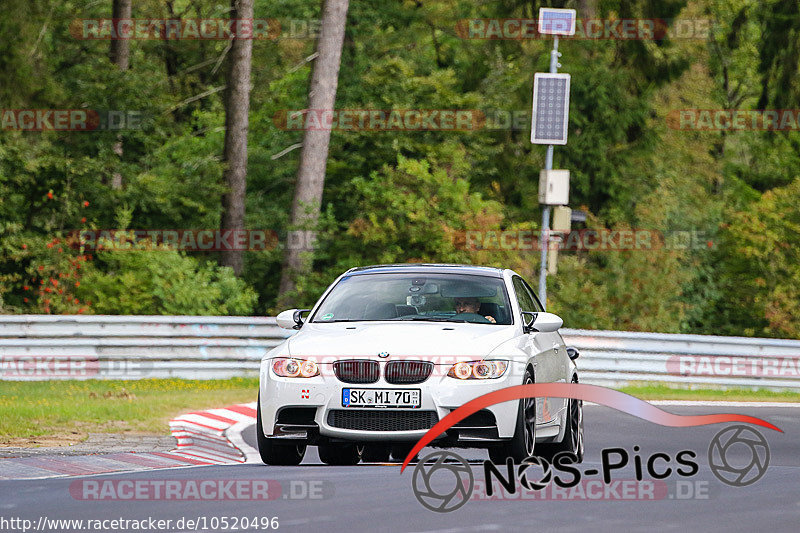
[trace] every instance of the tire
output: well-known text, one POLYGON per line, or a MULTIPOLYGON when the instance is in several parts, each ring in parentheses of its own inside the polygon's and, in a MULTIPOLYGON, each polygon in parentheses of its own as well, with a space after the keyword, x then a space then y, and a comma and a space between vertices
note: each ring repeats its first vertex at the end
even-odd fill
MULTIPOLYGON (((577 457, 577 463, 582 463, 584 456, 584 435, 583 406, 581 400, 570 399, 569 406, 569 414, 564 436, 561 442, 544 444, 541 444, 537 454, 551 461, 558 453, 565 452, 569 452, 573 454, 577 457)), ((577 384, 577 379, 572 381, 577 384)))
MULTIPOLYGON (((515 433, 511 440, 489 448, 489 455, 492 462, 501 465, 506 463, 507 458, 511 457, 515 464, 519 464, 526 458, 534 455, 535 441, 536 398, 522 398, 519 403, 515 433)), ((527 369, 524 377, 523 384, 534 384, 533 376, 531 370, 527 369)))
POLYGON ((354 444, 318 444, 318 451, 321 461, 329 465, 344 466, 352 466, 358 464, 361 460, 361 454, 364 447, 354 444))
POLYGON ((306 450, 306 444, 278 442, 279 439, 271 439, 266 437, 263 433, 262 421, 260 403, 260 393, 257 404, 257 419, 256 430, 258 450, 263 463, 270 465, 292 466, 299 465, 303 460, 306 450))
POLYGON ((369 463, 377 463, 388 462, 390 458, 391 448, 389 445, 377 444, 366 444, 361 456, 362 462, 369 463))
MULTIPOLYGON (((391 446, 391 457, 392 461, 396 462, 403 463, 408 455, 411 451, 416 443, 407 443, 402 444, 395 444, 391 446)), ((412 459, 412 463, 413 462, 417 461, 419 457, 417 453, 412 459)))

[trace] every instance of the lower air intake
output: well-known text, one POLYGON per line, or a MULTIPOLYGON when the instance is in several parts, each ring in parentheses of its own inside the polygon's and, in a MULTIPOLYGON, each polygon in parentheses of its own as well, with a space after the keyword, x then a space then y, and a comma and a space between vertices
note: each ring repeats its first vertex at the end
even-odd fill
POLYGON ((435 411, 402 411, 351 409, 353 410, 338 409, 329 411, 327 420, 329 425, 336 428, 365 431, 409 431, 428 430, 438 422, 438 417, 435 411))

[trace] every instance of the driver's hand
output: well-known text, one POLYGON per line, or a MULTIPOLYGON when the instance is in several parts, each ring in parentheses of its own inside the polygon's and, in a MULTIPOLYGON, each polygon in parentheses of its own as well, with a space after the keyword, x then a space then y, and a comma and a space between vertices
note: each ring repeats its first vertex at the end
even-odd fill
POLYGON ((496 323, 496 320, 491 316, 486 316, 483 318, 486 318, 489 322, 494 323, 496 323))

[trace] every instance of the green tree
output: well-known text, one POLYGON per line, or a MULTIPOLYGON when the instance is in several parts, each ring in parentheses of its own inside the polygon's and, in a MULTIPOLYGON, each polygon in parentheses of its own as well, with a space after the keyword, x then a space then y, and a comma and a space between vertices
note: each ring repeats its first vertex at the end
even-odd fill
POLYGON ((775 337, 800 337, 800 312, 796 303, 800 300, 800 250, 797 245, 800 238, 800 210, 797 199, 800 194, 800 176, 789 185, 766 192, 759 201, 753 203, 745 211, 730 213, 730 224, 725 228, 718 256, 721 266, 720 286, 726 297, 717 301, 716 313, 709 315, 711 329, 723 334, 739 334, 775 337))

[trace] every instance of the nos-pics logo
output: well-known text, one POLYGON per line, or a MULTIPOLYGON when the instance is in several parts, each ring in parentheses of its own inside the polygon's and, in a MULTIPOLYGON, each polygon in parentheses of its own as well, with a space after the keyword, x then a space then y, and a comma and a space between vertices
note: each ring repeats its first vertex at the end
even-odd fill
MULTIPOLYGON (((474 474, 468 462, 458 454, 448 451, 436 451, 421 459, 413 471, 412 486, 416 499, 425 507, 433 512, 448 513, 461 507, 471 498, 475 483, 474 474)), ((731 486, 740 487, 751 485, 763 477, 769 465, 770 455, 768 443, 761 433, 745 425, 735 425, 724 429, 715 435, 709 446, 708 459, 712 472, 720 481, 731 486)), ((555 465, 540 457, 530 457, 523 461, 517 472, 519 484, 526 489, 538 491, 547 487, 555 477, 551 465, 557 470, 564 465, 557 455, 555 465), (542 473, 539 479, 529 479, 528 468, 535 465, 542 473)), ((567 469, 574 477, 576 470, 573 466, 567 469)), ((484 473, 496 469, 484 466, 484 473)), ((612 464, 614 469, 625 465, 612 464)), ((579 479, 573 479, 571 483, 577 483, 579 479)), ((487 487, 491 480, 486 479, 487 487)), ((696 467, 692 473, 697 473, 696 467)))

